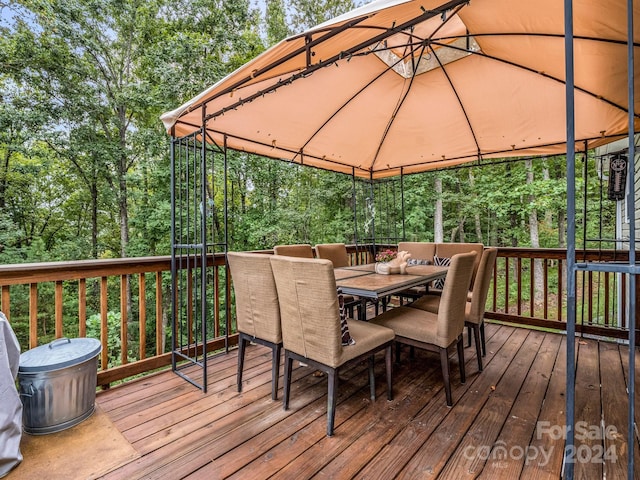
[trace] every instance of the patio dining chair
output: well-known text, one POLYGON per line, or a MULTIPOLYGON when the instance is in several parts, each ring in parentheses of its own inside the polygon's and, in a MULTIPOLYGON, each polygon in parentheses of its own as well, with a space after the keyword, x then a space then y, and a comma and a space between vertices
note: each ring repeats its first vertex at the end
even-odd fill
POLYGON ((395 335, 396 352, 399 344, 403 344, 439 353, 440 357, 447 405, 453 406, 451 389, 449 359, 449 349, 455 344, 457 348, 461 383, 466 381, 463 344, 464 314, 467 293, 471 280, 476 252, 453 255, 442 294, 439 311, 437 314, 424 310, 402 306, 387 311, 370 321, 373 323, 394 329, 395 335))
POLYGON ((235 295, 239 353, 238 354, 237 391, 242 392, 242 379, 246 346, 250 342, 266 346, 272 349, 272 399, 276 400, 277 396, 281 350, 283 345, 279 303, 270 261, 271 255, 241 252, 228 252, 227 258, 232 278, 235 295))
POLYGON ((357 320, 348 320, 348 330, 355 343, 344 346, 342 342, 342 329, 335 278, 331 261, 323 259, 309 259, 280 256, 271 256, 271 263, 278 293, 282 323, 283 341, 285 352, 284 397, 283 406, 286 411, 289 406, 293 360, 301 361, 328 375, 327 413, 327 436, 333 436, 339 372, 345 366, 365 359, 369 359, 369 379, 371 400, 375 399, 374 353, 385 350, 385 359, 388 399, 392 400, 392 368, 391 347, 394 336, 392 329, 357 320))
POLYGON ((293 245, 276 245, 273 250, 275 255, 288 256, 292 257, 307 258, 314 258, 314 254, 312 246, 309 244, 295 244, 293 245))
MULTIPOLYGON (((483 362, 482 357, 486 356, 486 345, 484 323, 484 315, 486 306, 486 302, 497 255, 497 248, 486 248, 483 252, 478 267, 472 289, 467 298, 465 310, 465 324, 468 329, 468 336, 469 346, 471 343, 471 330, 474 337, 479 371, 483 371, 483 362)), ((440 303, 440 296, 427 294, 411 304, 410 307, 426 310, 438 314, 440 303)))
POLYGON ((317 244, 315 247, 316 257, 319 258, 331 260, 334 268, 346 267, 350 266, 349 258, 346 246, 344 243, 333 243, 329 244, 317 244))

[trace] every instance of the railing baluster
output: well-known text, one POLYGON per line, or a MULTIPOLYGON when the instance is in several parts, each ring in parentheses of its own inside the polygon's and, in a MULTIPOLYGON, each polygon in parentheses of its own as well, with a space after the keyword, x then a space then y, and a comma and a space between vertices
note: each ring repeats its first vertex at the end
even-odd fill
POLYGON ((493 290, 492 309, 494 312, 497 311, 497 285, 498 275, 497 268, 498 260, 496 257, 493 273, 493 290))
POLYGON ((140 273, 139 276, 139 343, 139 359, 143 359, 146 358, 146 278, 144 273, 140 273))
POLYGON ((531 257, 529 266, 530 268, 530 305, 529 309, 531 317, 535 317, 535 259, 531 257))
POLYGON ((517 314, 520 315, 522 314, 522 260, 519 256, 517 259, 516 266, 517 290, 517 314))
POLYGON ((504 309, 506 314, 509 314, 509 276, 510 278, 509 272, 510 274, 509 265, 509 257, 505 257, 505 305, 504 309))
POLYGON ((30 337, 29 342, 29 348, 35 348, 38 344, 38 336, 37 332, 38 324, 38 283, 31 283, 29 291, 29 315, 30 319, 29 328, 30 337))
POLYGON ((219 303, 220 295, 219 267, 214 266, 214 297, 216 300, 214 303, 214 319, 213 317, 214 325, 214 336, 216 337, 220 336, 220 301, 219 303))
POLYGON ((120 325, 121 347, 121 363, 124 364, 128 363, 128 330, 127 326, 128 320, 128 301, 127 297, 128 285, 128 277, 126 274, 120 276, 120 301, 121 321, 120 325))
POLYGON ((621 321, 623 330, 628 328, 627 317, 627 312, 625 307, 624 309, 624 305, 626 305, 626 299, 627 295, 626 294, 627 274, 621 274, 621 288, 622 296, 620 309, 621 313, 621 321))
POLYGON ((193 330, 193 276, 194 272, 190 266, 189 266, 187 270, 187 311, 187 318, 188 340, 188 345, 190 349, 193 345, 194 341, 193 330))
POLYGON ((163 310, 162 276, 162 272, 156 272, 156 346, 155 355, 159 355, 163 353, 163 337, 164 339, 163 330, 163 324, 162 320, 163 310))
POLYGON ((108 347, 108 277, 101 277, 100 290, 100 340, 102 345, 101 358, 101 369, 105 371, 108 367, 108 356, 109 352, 108 347))
POLYGON ((604 272, 604 284, 605 282, 604 289, 604 326, 610 326, 609 310, 610 298, 609 287, 610 289, 610 276, 609 272, 604 272))
MULTIPOLYGON (((587 277, 588 278, 587 285, 588 295, 587 304, 588 324, 593 326, 593 272, 589 270, 587 277)), ((597 316, 597 311, 596 314, 597 316)))
POLYGON ((63 335, 63 285, 62 281, 55 281, 55 297, 54 301, 55 309, 55 337, 60 339, 63 335))
POLYGON ((560 258, 558 261, 558 282, 557 305, 557 320, 562 322, 563 293, 562 295, 563 287, 562 289, 563 283, 563 262, 560 258))
POLYGON ((80 278, 78 285, 78 315, 79 337, 86 337, 86 279, 80 278))
POLYGON ((548 319, 548 300, 549 294, 548 296, 549 288, 549 272, 548 259, 544 259, 543 270, 543 318, 548 319))

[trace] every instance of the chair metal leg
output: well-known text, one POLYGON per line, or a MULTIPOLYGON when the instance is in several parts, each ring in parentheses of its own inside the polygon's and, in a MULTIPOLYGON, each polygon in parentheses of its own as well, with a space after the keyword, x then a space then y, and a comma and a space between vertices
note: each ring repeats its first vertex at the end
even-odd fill
POLYGON ((359 320, 365 321, 366 319, 366 311, 367 309, 366 304, 367 300, 363 298, 361 298, 360 305, 358 308, 358 316, 359 320))
POLYGON ((273 346, 272 357, 272 399, 277 401, 277 396, 279 377, 279 368, 281 352, 281 344, 277 344, 273 346))
POLYGON ((460 373, 461 381, 463 385, 466 381, 466 377, 464 357, 464 352, 463 335, 461 334, 458 339, 457 344, 458 357, 460 373))
POLYGON ((375 360, 373 353, 369 358, 369 379, 370 393, 370 397, 372 401, 375 401, 376 396, 375 379, 375 374, 374 370, 375 360))
POLYGON ((483 371, 482 352, 480 333, 480 325, 474 325, 473 328, 474 337, 479 371, 483 371))
POLYGON ((486 350, 485 331, 485 327, 484 320, 482 320, 480 324, 480 332, 482 348, 482 355, 486 357, 486 350))
POLYGON ((441 365, 444 383, 446 399, 447 406, 452 406, 452 399, 450 378, 448 353, 446 348, 440 348, 441 365))
POLYGON ((396 360, 395 360, 397 364, 400 364, 401 354, 401 344, 397 342, 394 342, 395 350, 395 354, 396 360))
POLYGON ((387 397, 389 401, 393 400, 392 381, 392 346, 388 345, 385 350, 385 361, 387 380, 387 397))
POLYGON ((287 410, 289 406, 289 398, 290 394, 291 378, 293 362, 293 358, 291 358, 285 349, 285 364, 284 379, 283 406, 284 410, 287 410))
POLYGON ((471 345, 471 341, 472 329, 471 325, 468 324, 467 327, 467 339, 468 339, 467 343, 467 347, 470 347, 471 345))
POLYGON ((239 347, 238 354, 238 361, 237 382, 237 391, 242 393, 242 381, 244 362, 246 344, 248 341, 240 334, 238 346, 239 347))
POLYGON ((328 384, 327 427, 327 436, 332 436, 333 434, 335 417, 335 409, 337 401, 337 394, 338 374, 335 369, 330 369, 328 373, 328 384))

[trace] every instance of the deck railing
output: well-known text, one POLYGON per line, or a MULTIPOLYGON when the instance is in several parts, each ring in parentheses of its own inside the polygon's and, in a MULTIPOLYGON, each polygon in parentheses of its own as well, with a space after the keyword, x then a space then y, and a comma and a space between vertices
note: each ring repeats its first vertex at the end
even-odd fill
MULTIPOLYGON (((25 350, 63 336, 74 337, 92 336, 101 340, 102 346, 98 384, 107 386, 111 383, 169 365, 171 361, 171 304, 170 257, 153 257, 9 265, 0 266, 0 309, 7 315, 25 350)), ((537 327, 564 330, 566 318, 566 251, 561 249, 500 248, 488 301, 486 318, 537 327)), ((578 276, 578 316, 576 330, 580 332, 618 338, 627 338, 627 316, 624 311, 626 282, 623 276, 605 273, 600 274, 590 272, 578 276)), ((578 261, 626 261, 626 252, 588 251, 577 253, 578 261)), ((372 254, 368 247, 349 246, 352 263, 366 263, 372 261, 372 254)), ((218 270, 225 267, 224 255, 218 254, 210 257, 209 267, 218 270)), ((209 339, 213 349, 224 346, 224 336, 209 339)), ((232 320, 228 343, 235 344, 236 334, 232 320)), ((213 309, 214 325, 220 325, 219 310, 213 309)), ((218 297, 224 289, 216 289, 213 295, 218 297)))

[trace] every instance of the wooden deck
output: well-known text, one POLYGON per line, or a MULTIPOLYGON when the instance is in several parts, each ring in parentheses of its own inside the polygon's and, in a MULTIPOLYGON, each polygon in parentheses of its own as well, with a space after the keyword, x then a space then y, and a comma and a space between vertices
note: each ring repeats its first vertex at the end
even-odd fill
MULTIPOLYGON (((394 371, 394 401, 386 401, 383 357, 376 358, 377 401, 369 401, 366 364, 358 365, 342 374, 334 437, 326 437, 326 378, 318 377, 308 367, 295 367, 290 410, 284 412, 281 402, 270 400, 270 351, 257 345, 248 349, 243 394, 235 391, 236 351, 209 360, 209 392, 204 394, 171 372, 164 372, 99 393, 96 402, 141 456, 104 475, 103 479, 154 479, 281 478, 285 479, 330 478, 388 479, 401 478, 560 478, 562 470, 564 442, 562 436, 565 420, 565 336, 493 324, 487 324, 487 353, 484 372, 478 373, 474 348, 465 348, 467 383, 461 386, 454 359, 452 363, 454 407, 446 407, 438 356, 419 351, 410 359, 407 348, 394 371)), ((578 433, 586 438, 576 451, 576 478, 626 478, 627 448, 626 388, 628 348, 611 343, 580 339, 576 340, 578 357, 576 419, 586 422, 578 433), (609 426, 604 440, 601 425, 609 426)), ((640 456, 635 443, 636 466, 640 465, 640 456)))

